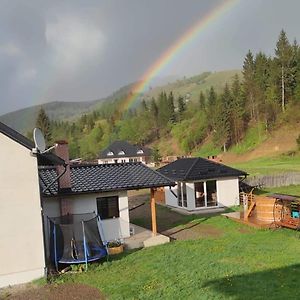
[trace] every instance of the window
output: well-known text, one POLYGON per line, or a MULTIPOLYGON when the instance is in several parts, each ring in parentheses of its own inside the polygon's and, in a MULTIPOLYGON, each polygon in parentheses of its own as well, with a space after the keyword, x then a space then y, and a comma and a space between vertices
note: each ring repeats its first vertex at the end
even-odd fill
POLYGON ((195 207, 204 207, 206 205, 205 202, 205 195, 204 186, 204 182, 196 182, 195 184, 194 182, 195 198, 195 207))
POLYGON ((118 155, 125 155, 125 153, 122 149, 121 151, 119 151, 118 155))
POLYGON ((184 181, 182 184, 182 190, 183 206, 186 207, 187 207, 187 195, 186 184, 184 181))
POLYGON ((107 154, 107 156, 113 156, 115 154, 111 151, 110 150, 107 154))
POLYGON ((145 152, 141 149, 140 148, 137 152, 137 154, 143 154, 145 152))
POLYGON ((205 207, 211 207, 218 206, 216 180, 208 180, 210 181, 202 182, 198 182, 194 183, 195 197, 195 206, 196 208, 205 207))
POLYGON ((131 158, 130 157, 129 162, 133 162, 133 159, 131 158))
POLYGON ((178 206, 182 206, 182 201, 181 186, 181 182, 178 182, 177 187, 177 192, 178 206))
POLYGON ((211 180, 206 182, 207 200, 207 206, 209 207, 216 206, 218 205, 217 200, 217 191, 216 182, 215 180, 211 180))
POLYGON ((119 201, 118 196, 113 196, 111 197, 104 197, 96 198, 97 204, 97 210, 99 215, 102 220, 107 219, 114 218, 118 218, 119 216, 119 201))
POLYGON ((182 206, 187 207, 187 198, 186 183, 182 182, 178 182, 177 187, 177 196, 178 206, 182 206))

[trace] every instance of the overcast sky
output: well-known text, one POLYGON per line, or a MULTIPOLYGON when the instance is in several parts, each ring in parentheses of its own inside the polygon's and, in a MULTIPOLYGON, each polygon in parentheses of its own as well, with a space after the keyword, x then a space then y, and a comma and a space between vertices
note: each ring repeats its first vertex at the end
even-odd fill
MULTIPOLYGON (((206 15, 223 1, 199 0, 74 0, 67 1, 59 0, 0 0, 0 114, 37 104, 53 101, 83 101, 102 98, 120 87, 138 80, 149 67, 181 36, 196 22, 206 15)), ((173 75, 180 76, 197 74, 207 71, 241 68, 245 54, 250 48, 254 53, 260 50, 272 55, 280 29, 285 29, 291 41, 295 38, 300 42, 300 0, 239 0, 229 11, 213 22, 168 65, 158 76, 163 77, 173 75)))

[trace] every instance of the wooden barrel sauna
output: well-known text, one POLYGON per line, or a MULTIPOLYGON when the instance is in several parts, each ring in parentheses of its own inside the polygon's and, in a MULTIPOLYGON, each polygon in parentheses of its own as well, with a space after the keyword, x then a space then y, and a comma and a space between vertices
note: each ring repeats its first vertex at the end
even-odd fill
POLYGON ((274 212, 275 214, 275 219, 278 220, 280 219, 281 207, 282 206, 276 205, 274 211, 274 206, 276 199, 274 198, 259 196, 255 196, 255 200, 256 204, 254 212, 255 217, 259 220, 261 221, 268 222, 273 222, 274 220, 274 212))

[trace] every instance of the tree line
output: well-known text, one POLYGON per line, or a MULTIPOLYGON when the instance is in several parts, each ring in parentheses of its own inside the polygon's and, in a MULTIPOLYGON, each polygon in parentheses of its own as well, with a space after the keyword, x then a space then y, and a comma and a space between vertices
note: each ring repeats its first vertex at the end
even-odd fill
POLYGON ((36 125, 46 132, 48 143, 52 140, 64 138, 70 142, 71 157, 95 158, 101 150, 114 140, 119 139, 142 145, 154 143, 165 138, 173 138, 178 144, 183 154, 190 153, 201 146, 206 139, 210 137, 215 147, 223 151, 241 142, 249 128, 259 123, 269 132, 282 120, 299 120, 300 114, 300 48, 296 40, 292 43, 288 40, 286 33, 282 30, 279 35, 275 48, 274 56, 268 56, 262 52, 254 54, 249 50, 244 59, 242 70, 242 76, 235 75, 231 83, 226 83, 221 93, 216 93, 213 86, 205 92, 200 92, 198 101, 189 103, 184 96, 174 97, 173 92, 161 92, 157 97, 147 101, 142 100, 138 106, 125 112, 119 111, 123 99, 119 98, 105 104, 98 110, 82 116, 75 122, 45 120, 45 112, 40 111, 36 125))

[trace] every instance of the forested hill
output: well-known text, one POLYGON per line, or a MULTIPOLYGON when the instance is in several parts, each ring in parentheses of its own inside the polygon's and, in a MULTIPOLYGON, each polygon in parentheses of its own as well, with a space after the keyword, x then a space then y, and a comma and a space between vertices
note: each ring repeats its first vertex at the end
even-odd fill
POLYGON ((109 101, 103 102, 100 108, 82 116, 77 121, 53 121, 49 122, 47 116, 41 110, 38 124, 47 134, 49 141, 63 138, 69 140, 72 157, 82 157, 86 159, 93 159, 98 155, 99 151, 115 140, 119 139, 143 145, 148 145, 156 150, 156 158, 161 154, 165 155, 206 154, 213 154, 235 150, 239 152, 250 150, 283 125, 296 132, 297 141, 300 146, 299 128, 300 116, 300 48, 296 40, 292 43, 288 40, 285 32, 281 31, 276 44, 273 56, 267 56, 264 52, 253 53, 249 50, 245 57, 240 71, 217 73, 206 73, 171 83, 163 87, 150 89, 147 93, 139 96, 140 104, 128 111, 123 111, 125 96, 116 97, 109 101))
MULTIPOLYGON (((142 96, 146 99, 151 99, 151 97, 157 97, 161 91, 173 91, 175 96, 181 95, 193 100, 198 99, 200 91, 204 91, 213 85, 216 91, 221 91, 226 82, 231 82, 234 74, 241 73, 239 70, 227 70, 229 71, 213 72, 215 73, 208 72, 198 75, 175 80, 161 86, 153 87, 142 96)), ((67 120, 71 122, 75 121, 85 114, 88 114, 100 110, 103 103, 109 104, 127 95, 134 84, 130 84, 121 88, 108 97, 100 100, 79 102, 52 102, 44 104, 43 108, 51 121, 58 121, 67 120)), ((23 133, 26 133, 31 130, 35 126, 35 122, 41 105, 38 105, 23 109, 0 116, 0 120, 6 124, 23 133)))
POLYGON ((109 103, 127 95, 135 84, 133 83, 122 87, 116 91, 111 95, 105 98, 100 99, 91 101, 73 102, 69 102, 57 101, 46 103, 42 105, 37 105, 26 108, 19 110, 0 116, 0 121, 23 133, 26 133, 31 130, 35 127, 35 123, 38 115, 39 110, 42 106, 51 121, 59 121, 66 120, 71 122, 75 121, 85 114, 91 113, 95 111, 99 110, 103 103, 109 103))

